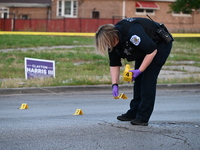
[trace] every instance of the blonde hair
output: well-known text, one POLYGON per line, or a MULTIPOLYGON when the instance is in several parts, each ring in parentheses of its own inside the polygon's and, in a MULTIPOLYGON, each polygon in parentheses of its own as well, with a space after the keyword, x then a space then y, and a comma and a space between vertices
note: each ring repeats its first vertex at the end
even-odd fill
POLYGON ((108 49, 110 51, 112 51, 113 47, 116 45, 116 41, 120 40, 119 39, 118 31, 115 27, 115 26, 111 24, 106 24, 108 25, 104 25, 100 26, 96 33, 95 37, 96 43, 96 47, 99 52, 103 55, 106 55, 104 54, 108 53, 108 49))

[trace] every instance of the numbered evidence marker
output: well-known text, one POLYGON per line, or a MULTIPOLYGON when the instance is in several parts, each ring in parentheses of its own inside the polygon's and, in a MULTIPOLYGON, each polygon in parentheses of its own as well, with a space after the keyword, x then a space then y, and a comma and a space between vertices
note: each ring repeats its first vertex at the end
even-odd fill
POLYGON ((125 94, 121 93, 120 92, 119 96, 113 98, 116 99, 121 99, 119 98, 124 99, 128 99, 128 98, 125 94))
POLYGON ((83 113, 82 109, 76 109, 75 113, 72 115, 83 115, 83 113))
POLYGON ((132 82, 132 77, 133 73, 128 71, 131 70, 130 66, 128 63, 125 67, 125 69, 123 73, 123 80, 128 82, 132 82))
POLYGON ((18 109, 28 109, 28 104, 24 103, 22 103, 20 108, 18 109))

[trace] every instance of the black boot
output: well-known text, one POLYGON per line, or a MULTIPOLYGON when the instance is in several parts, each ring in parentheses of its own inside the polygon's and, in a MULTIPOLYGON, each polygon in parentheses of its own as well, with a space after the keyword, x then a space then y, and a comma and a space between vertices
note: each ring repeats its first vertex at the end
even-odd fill
POLYGON ((134 118, 131 117, 126 114, 122 114, 122 115, 117 117, 118 120, 123 121, 130 121, 134 119, 134 118))
POLYGON ((148 126, 148 122, 145 122, 141 120, 137 119, 133 119, 132 121, 131 119, 131 124, 133 125, 144 126, 148 126))

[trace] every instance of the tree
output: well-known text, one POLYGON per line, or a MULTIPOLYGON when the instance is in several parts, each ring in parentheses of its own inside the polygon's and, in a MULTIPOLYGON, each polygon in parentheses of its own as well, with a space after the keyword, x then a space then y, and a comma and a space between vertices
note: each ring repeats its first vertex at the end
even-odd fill
POLYGON ((172 11, 176 12, 180 13, 178 12, 182 12, 186 13, 191 14, 193 10, 195 10, 200 9, 200 0, 176 0, 176 2, 172 3, 170 6, 172 11))

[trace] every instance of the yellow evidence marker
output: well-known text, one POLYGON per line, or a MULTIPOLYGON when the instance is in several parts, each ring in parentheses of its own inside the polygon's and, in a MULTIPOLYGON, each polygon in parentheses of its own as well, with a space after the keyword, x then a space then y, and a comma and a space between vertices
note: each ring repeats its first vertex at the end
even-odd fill
POLYGON ((131 70, 130 66, 128 63, 125 67, 125 69, 123 73, 123 80, 128 82, 132 82, 132 77, 133 73, 128 71, 131 70))
POLYGON ((22 103, 20 108, 18 109, 28 109, 28 104, 24 103, 22 103))
POLYGON ((121 93, 120 92, 119 96, 113 98, 116 99, 128 99, 128 98, 125 94, 121 93))
POLYGON ((76 109, 75 113, 72 115, 83 115, 83 113, 82 109, 76 109))

